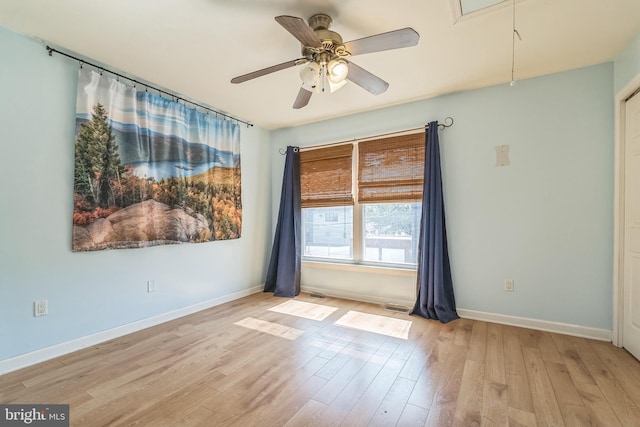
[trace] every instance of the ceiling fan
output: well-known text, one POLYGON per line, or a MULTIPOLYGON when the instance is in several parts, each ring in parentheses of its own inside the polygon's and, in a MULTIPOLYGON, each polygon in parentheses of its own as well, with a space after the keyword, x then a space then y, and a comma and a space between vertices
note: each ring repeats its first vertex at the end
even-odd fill
POLYGON ((347 59, 352 56, 413 46, 419 42, 419 35, 413 28, 405 28, 362 38, 343 43, 342 36, 328 29, 333 19, 325 14, 315 14, 309 20, 307 25, 302 18, 284 15, 275 17, 276 21, 302 43, 302 57, 233 78, 230 83, 240 83, 281 70, 300 65, 306 64, 300 71, 302 84, 293 106, 295 110, 307 105, 313 93, 334 92, 350 81, 375 95, 385 92, 390 84, 347 59))

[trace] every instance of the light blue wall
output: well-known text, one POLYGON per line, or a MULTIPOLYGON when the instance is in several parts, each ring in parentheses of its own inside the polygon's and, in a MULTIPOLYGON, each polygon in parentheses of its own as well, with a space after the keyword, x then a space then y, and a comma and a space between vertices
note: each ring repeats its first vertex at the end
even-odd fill
POLYGON ((74 119, 77 63, 59 56, 49 57, 40 43, 0 27, 0 121, 0 361, 15 356, 177 309, 248 289, 263 283, 268 253, 271 243, 271 170, 269 162, 269 132, 257 128, 242 128, 241 141, 243 222, 242 239, 198 244, 83 253, 71 253, 71 240, 74 119), (49 316, 33 318, 33 302, 38 299, 49 299, 49 316), (157 293, 146 293, 146 280, 155 280, 157 293))
MULTIPOLYGON (((456 299, 459 308, 607 329, 612 329, 613 119, 613 63, 600 65, 517 82, 516 86, 503 85, 455 94, 273 132, 273 209, 277 209, 283 161, 277 150, 288 145, 309 145, 411 128, 450 116, 456 120, 454 126, 440 133, 449 242, 456 299), (510 144, 511 167, 495 167, 495 146, 510 144), (504 278, 515 279, 515 292, 507 293, 503 289, 504 278)), ((366 291, 377 299, 398 298, 399 287, 406 296, 407 278, 385 275, 385 285, 381 286, 379 275, 360 272, 351 274, 331 274, 323 283, 317 269, 303 268, 303 287, 309 277, 314 288, 366 291)))
POLYGON ((620 54, 616 59, 614 63, 614 74, 615 78, 614 83, 614 94, 616 94, 637 75, 640 74, 640 31, 631 41, 628 45, 620 54))

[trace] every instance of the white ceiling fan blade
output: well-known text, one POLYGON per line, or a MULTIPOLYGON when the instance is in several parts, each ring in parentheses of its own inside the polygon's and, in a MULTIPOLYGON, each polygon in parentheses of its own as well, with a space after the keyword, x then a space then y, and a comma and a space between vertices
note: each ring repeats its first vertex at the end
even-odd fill
POLYGON ((230 82, 235 84, 244 82, 261 76, 292 67, 298 65, 303 64, 309 61, 307 58, 301 58, 282 63, 249 73, 233 78, 230 82))
POLYGON ((275 20, 297 39, 305 46, 312 47, 322 47, 322 43, 314 31, 307 24, 302 18, 284 15, 275 17, 275 20))
POLYGON ((312 92, 307 90, 303 87, 301 87, 295 100, 293 106, 294 109, 299 109, 305 107, 308 103, 311 97, 312 93, 312 92))
POLYGON ((382 51, 414 46, 419 42, 420 35, 412 28, 404 28, 388 32, 362 38, 344 43, 346 50, 353 56, 382 51))
POLYGON ((383 93, 389 88, 389 83, 385 81, 359 66, 350 61, 347 61, 349 65, 349 71, 346 78, 374 95, 378 95, 383 93))

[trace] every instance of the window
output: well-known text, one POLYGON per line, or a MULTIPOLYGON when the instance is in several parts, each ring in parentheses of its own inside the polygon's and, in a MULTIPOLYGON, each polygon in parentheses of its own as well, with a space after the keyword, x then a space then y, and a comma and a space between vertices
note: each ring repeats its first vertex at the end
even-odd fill
POLYGON ((302 151, 300 158, 302 198, 303 257, 307 259, 386 265, 415 266, 417 259, 417 242, 419 235, 424 159, 424 133, 419 133, 365 141, 302 151))
POLYGON ((353 206, 340 206, 333 207, 304 208, 302 211, 303 221, 304 251, 304 256, 308 257, 342 259, 353 259, 353 206))
POLYGON ((417 258, 417 246, 419 234, 421 203, 383 203, 379 204, 367 204, 362 206, 362 222, 364 230, 364 250, 363 261, 403 264, 416 264, 417 258))

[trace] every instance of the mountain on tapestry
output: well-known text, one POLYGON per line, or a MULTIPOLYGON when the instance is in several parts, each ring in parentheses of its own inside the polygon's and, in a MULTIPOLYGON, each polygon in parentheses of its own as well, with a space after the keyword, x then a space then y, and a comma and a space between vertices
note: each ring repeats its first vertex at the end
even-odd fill
POLYGON ((235 123, 209 115, 154 94, 143 92, 95 72, 81 69, 79 75, 76 120, 73 226, 73 251, 84 251, 152 246, 166 244, 195 243, 239 238, 241 233, 241 184, 239 141, 239 126, 235 123))

